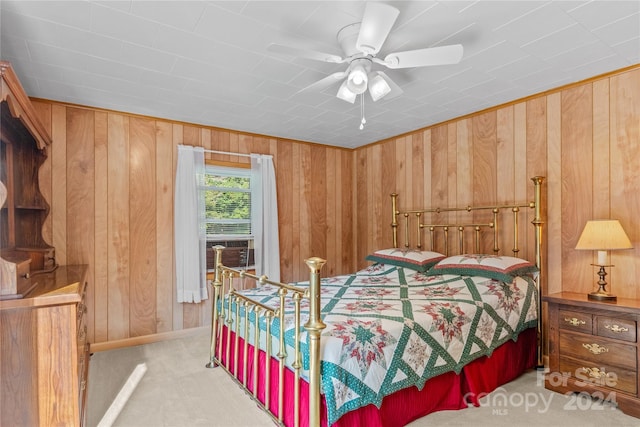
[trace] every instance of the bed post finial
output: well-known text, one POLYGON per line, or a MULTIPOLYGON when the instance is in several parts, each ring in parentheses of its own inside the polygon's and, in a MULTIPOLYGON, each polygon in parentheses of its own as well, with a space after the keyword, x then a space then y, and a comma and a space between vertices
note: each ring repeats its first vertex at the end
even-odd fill
POLYGON ((215 362, 215 352, 217 340, 218 320, 218 307, 217 302, 221 295, 220 289, 222 284, 221 279, 221 271, 219 267, 222 265, 222 251, 225 246, 218 245, 213 248, 215 251, 215 269, 214 280, 212 284, 214 292, 212 307, 211 333, 210 346, 210 359, 206 366, 208 368, 213 368, 217 366, 215 362))
POLYGON ((320 344, 321 332, 327 326, 323 322, 320 316, 320 297, 321 293, 320 280, 320 271, 327 261, 317 257, 313 257, 305 260, 310 270, 309 295, 310 300, 309 317, 307 322, 304 326, 308 333, 309 358, 310 362, 309 371, 309 382, 311 386, 309 390, 309 427, 320 427, 320 344))

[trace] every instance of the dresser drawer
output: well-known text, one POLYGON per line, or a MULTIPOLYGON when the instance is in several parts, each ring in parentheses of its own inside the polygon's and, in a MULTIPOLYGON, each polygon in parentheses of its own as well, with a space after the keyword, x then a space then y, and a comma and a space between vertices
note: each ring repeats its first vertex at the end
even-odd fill
POLYGON ((598 387, 605 387, 636 395, 637 391, 637 371, 635 370, 621 368, 602 363, 594 363, 590 361, 576 359, 560 356, 560 371, 569 373, 576 381, 576 386, 591 385, 598 387))
POLYGON ((602 316, 596 316, 596 324, 595 335, 632 342, 636 342, 637 339, 636 334, 637 328, 636 321, 629 319, 624 319, 602 316))
POLYGON ((564 310, 560 309, 559 312, 558 322, 561 329, 583 332, 589 334, 591 334, 593 330, 593 316, 587 313, 576 311, 564 310))
POLYGON ((618 342, 605 338, 566 331, 560 332, 560 352, 561 356, 567 356, 589 362, 597 365, 603 363, 635 371, 637 370, 636 361, 636 347, 631 344, 626 344, 618 342))

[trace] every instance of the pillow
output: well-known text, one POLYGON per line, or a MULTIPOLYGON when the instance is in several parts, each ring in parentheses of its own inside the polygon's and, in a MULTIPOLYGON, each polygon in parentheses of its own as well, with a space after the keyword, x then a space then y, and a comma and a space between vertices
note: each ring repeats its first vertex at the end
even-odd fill
POLYGON ((388 249, 379 250, 367 256, 366 260, 372 261, 388 265, 392 265, 412 269, 421 272, 426 272, 439 261, 445 258, 444 255, 436 252, 415 250, 409 249, 392 248, 388 249))
POLYGON ((533 263, 516 257, 479 254, 466 254, 447 257, 439 262, 427 272, 428 276, 442 275, 447 274, 465 276, 479 276, 511 283, 515 276, 523 275, 528 273, 537 272, 538 268, 533 263))

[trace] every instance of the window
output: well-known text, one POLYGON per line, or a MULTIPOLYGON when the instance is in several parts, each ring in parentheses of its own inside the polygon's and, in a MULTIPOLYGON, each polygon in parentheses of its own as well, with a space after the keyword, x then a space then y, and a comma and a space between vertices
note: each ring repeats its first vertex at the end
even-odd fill
POLYGON ((207 236, 207 260, 208 268, 213 268, 214 258, 211 248, 216 245, 222 245, 230 249, 223 251, 223 263, 230 267, 253 267, 253 238, 251 220, 251 203, 253 195, 251 185, 251 169, 244 167, 234 167, 206 164, 205 169, 204 187, 206 232, 207 236))

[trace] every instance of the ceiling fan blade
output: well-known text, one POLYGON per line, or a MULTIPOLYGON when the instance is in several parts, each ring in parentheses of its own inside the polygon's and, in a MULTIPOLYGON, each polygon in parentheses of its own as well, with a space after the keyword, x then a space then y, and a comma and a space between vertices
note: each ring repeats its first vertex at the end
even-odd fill
POLYGON ((342 72, 337 72, 330 75, 314 83, 299 90, 296 94, 303 92, 312 91, 321 91, 329 87, 347 76, 347 71, 340 71, 342 72))
POLYGON ((386 81, 389 86, 391 90, 388 94, 384 96, 384 99, 391 99, 402 94, 403 90, 390 78, 385 73, 381 71, 379 71, 375 72, 379 75, 386 81))
POLYGON ((461 61, 463 53, 463 46, 460 44, 446 46, 420 49, 408 51, 391 53, 384 58, 383 64, 392 69, 407 68, 438 65, 455 64, 461 61))
POLYGON ((267 50, 272 52, 305 58, 326 62, 333 63, 341 63, 345 61, 342 57, 335 55, 306 49, 302 49, 294 47, 288 46, 273 43, 267 46, 267 50))
POLYGON ((399 10, 392 6, 378 2, 367 2, 363 18, 360 25, 360 29, 356 43, 357 49, 366 54, 374 55, 378 53, 392 28, 399 14, 399 10))

